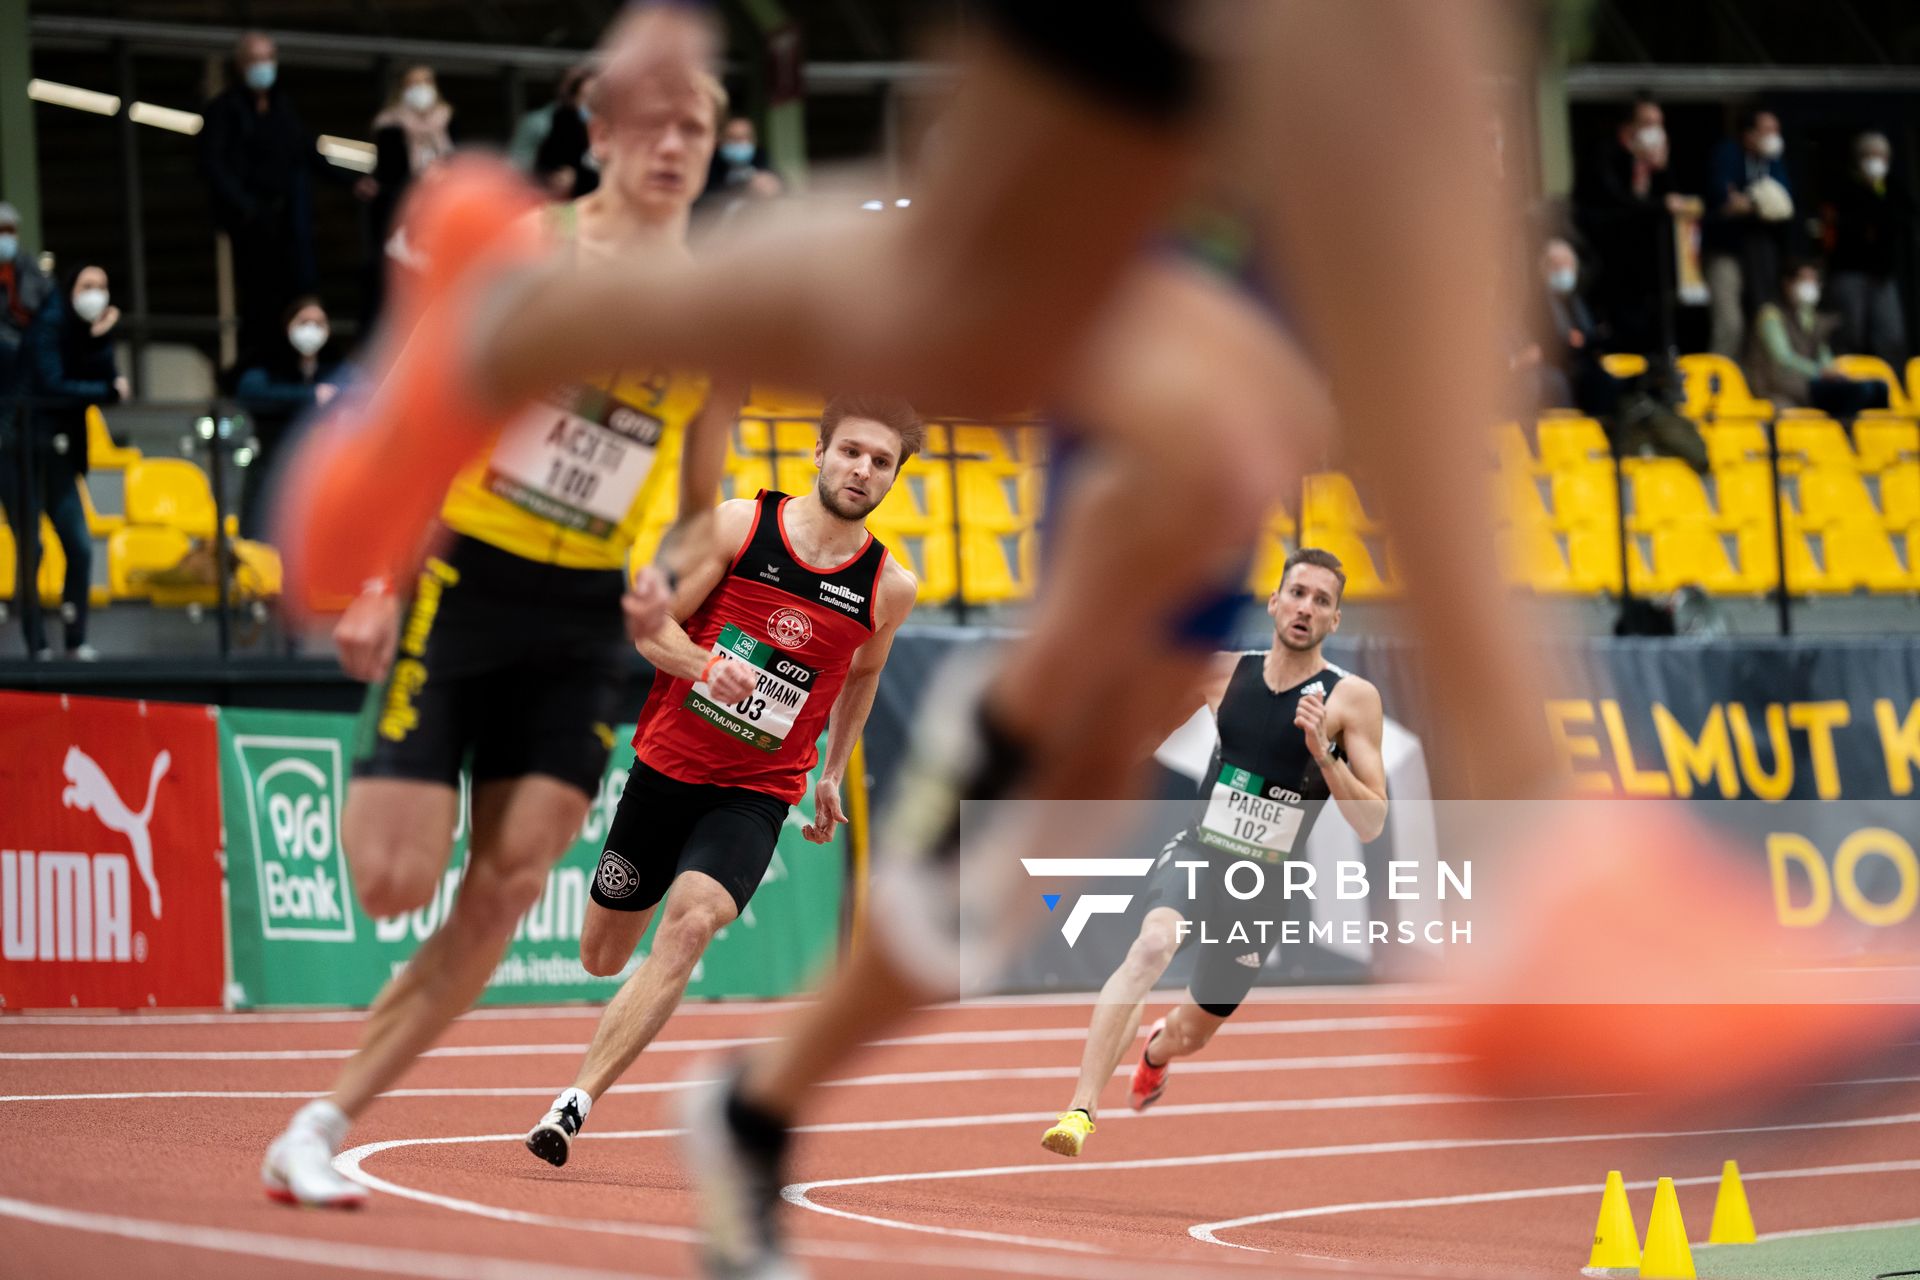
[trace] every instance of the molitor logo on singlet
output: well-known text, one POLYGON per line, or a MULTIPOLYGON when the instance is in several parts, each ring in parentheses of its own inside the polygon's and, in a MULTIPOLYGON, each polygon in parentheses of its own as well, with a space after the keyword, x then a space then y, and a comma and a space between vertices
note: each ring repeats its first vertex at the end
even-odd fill
POLYGON ((859 614, 865 605, 867 597, 850 589, 830 581, 821 581, 820 586, 821 602, 850 613, 859 614))
POLYGON ((5 1006, 130 1006, 218 1002, 221 957, 216 766, 211 722, 205 710, 88 699, 0 694, 0 790, 9 800, 0 814, 0 1000, 5 1006))
POLYGON ((236 733, 232 741, 254 852, 263 937, 349 943, 355 939, 355 918, 348 898, 350 882, 339 832, 339 815, 345 788, 341 745, 334 739, 236 733))
MULTIPOLYGON (((1150 858, 1023 858, 1022 863, 1029 876, 1045 879, 1120 877, 1142 878, 1151 871, 1155 861, 1150 858)), ((1076 898, 1060 929, 1070 948, 1077 942, 1089 919, 1095 914, 1121 914, 1132 903, 1133 894, 1085 894, 1076 898)), ((1041 895, 1050 912, 1057 911, 1062 894, 1050 893, 1041 895)))

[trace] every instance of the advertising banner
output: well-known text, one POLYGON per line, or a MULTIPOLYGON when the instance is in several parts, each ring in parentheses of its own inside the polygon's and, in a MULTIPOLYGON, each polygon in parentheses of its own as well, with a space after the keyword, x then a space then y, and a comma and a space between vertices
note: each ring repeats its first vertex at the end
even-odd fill
MULTIPOLYGON (((445 918, 457 895, 469 848, 464 818, 452 837, 451 861, 430 904, 389 920, 369 918, 358 906, 339 829, 350 773, 355 718, 347 715, 233 710, 221 715, 221 763, 229 860, 233 985, 228 996, 235 1006, 365 1005, 445 918)), ((811 816, 811 794, 789 817, 767 876, 743 916, 718 935, 689 984, 689 996, 779 996, 800 989, 833 955, 839 931, 845 841, 814 846, 798 830, 811 816)), ((493 1004, 608 999, 623 978, 590 976, 578 963, 578 945, 592 877, 632 762, 631 726, 624 727, 590 812, 572 846, 548 875, 545 891, 523 918, 481 1001, 493 1004)), ((633 964, 648 952, 651 929, 633 964)))
POLYGON ((219 1005, 223 971, 217 745, 214 711, 208 707, 8 692, 0 694, 0 1007, 124 1008, 219 1005))

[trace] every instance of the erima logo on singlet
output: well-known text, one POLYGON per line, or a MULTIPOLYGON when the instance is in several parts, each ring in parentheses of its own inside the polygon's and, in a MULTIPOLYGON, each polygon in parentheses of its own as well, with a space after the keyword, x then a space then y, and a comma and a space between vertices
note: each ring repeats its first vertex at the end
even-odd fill
POLYGON ((867 597, 831 581, 822 581, 819 586, 824 602, 851 612, 859 612, 860 608, 865 604, 867 597))

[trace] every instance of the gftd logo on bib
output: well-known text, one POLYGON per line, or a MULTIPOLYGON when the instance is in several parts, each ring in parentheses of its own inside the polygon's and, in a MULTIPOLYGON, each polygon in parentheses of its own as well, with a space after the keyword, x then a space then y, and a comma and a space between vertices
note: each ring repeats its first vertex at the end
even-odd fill
MULTIPOLYGON (((1135 878, 1147 876, 1155 863, 1152 858, 1022 858, 1022 865, 1030 876, 1045 879, 1127 877, 1135 878)), ((1119 914, 1124 912, 1133 900, 1133 894, 1084 894, 1074 901, 1062 925, 1061 931, 1070 948, 1075 945, 1090 918, 1097 914, 1119 914)), ((1062 895, 1056 892, 1041 895, 1050 912, 1058 908, 1062 895)))

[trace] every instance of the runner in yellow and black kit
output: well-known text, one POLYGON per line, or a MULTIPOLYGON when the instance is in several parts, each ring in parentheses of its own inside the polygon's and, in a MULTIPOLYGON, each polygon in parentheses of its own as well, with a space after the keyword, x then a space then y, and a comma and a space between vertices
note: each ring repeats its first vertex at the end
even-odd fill
MULTIPOLYGON (((663 450, 681 447, 680 510, 699 513, 714 506, 738 395, 712 389, 703 375, 627 371, 548 396, 510 425, 456 478, 442 508, 443 537, 423 567, 405 612, 380 583, 351 604, 335 633, 343 665, 354 677, 375 682, 341 832, 360 902, 372 916, 390 916, 425 905, 444 874, 457 817, 459 768, 470 752, 473 783, 469 866, 447 920, 379 997, 359 1049, 327 1098, 304 1107, 269 1149, 262 1173, 269 1196, 302 1204, 354 1205, 365 1193, 330 1167, 349 1125, 480 994, 514 929, 587 814, 613 744, 611 725, 633 642, 650 636, 666 617, 672 591, 663 570, 650 565, 628 580, 626 562, 658 487, 671 482, 671 469, 654 465, 663 450)), ((694 91, 643 83, 593 102, 591 138, 604 178, 596 193, 542 216, 564 252, 605 260, 684 254, 688 212, 707 171, 725 93, 711 80, 694 91)))

